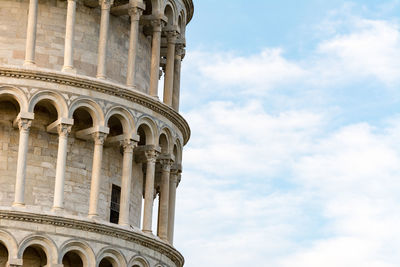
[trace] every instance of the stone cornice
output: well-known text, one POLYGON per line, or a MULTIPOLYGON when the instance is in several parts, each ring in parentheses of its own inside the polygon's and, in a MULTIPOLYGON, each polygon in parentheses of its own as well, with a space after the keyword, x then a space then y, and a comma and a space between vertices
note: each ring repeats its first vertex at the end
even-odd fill
POLYGON ((51 225, 62 227, 70 228, 78 230, 92 232, 121 239, 135 243, 158 252, 166 256, 174 262, 177 266, 182 267, 184 263, 184 258, 176 249, 165 243, 139 233, 98 223, 73 219, 64 217, 41 214, 30 213, 15 211, 10 211, 0 210, 0 219, 18 221, 22 221, 32 223, 51 225))
POLYGON ((96 79, 80 75, 73 75, 41 69, 29 69, 5 67, 0 67, 0 76, 16 78, 20 79, 37 80, 52 83, 67 85, 79 88, 91 90, 115 96, 126 99, 130 101, 146 107, 163 116, 176 125, 182 133, 185 145, 187 143, 190 137, 190 129, 188 124, 184 118, 177 112, 161 102, 143 93, 128 88, 122 85, 116 84, 106 81, 96 80, 96 79))

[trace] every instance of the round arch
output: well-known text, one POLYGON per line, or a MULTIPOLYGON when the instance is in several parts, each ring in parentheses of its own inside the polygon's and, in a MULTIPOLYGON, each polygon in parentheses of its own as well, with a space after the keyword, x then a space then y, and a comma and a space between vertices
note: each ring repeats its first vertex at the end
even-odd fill
POLYGON ((92 119, 93 123, 93 126, 104 126, 104 120, 105 122, 103 110, 101 108, 96 102, 91 99, 87 98, 79 98, 73 101, 71 105, 68 112, 68 118, 73 118, 73 114, 77 109, 82 108, 87 111, 90 115, 92 119))
POLYGON ((164 135, 166 136, 167 146, 167 153, 171 153, 173 150, 173 144, 171 130, 169 128, 165 127, 160 131, 160 133, 158 135, 158 144, 160 141, 160 139, 162 135, 164 135))
POLYGON ((7 96, 11 97, 13 99, 19 104, 20 112, 28 112, 28 101, 26 96, 22 90, 18 88, 14 87, 6 86, 0 86, 0 98, 7 96))
POLYGON ((139 135, 139 129, 141 126, 143 130, 146 138, 146 145, 155 145, 156 143, 156 137, 158 134, 158 132, 156 124, 150 117, 144 116, 138 119, 136 131, 139 135))
POLYGON ((98 267, 101 261, 105 258, 111 259, 111 261, 115 263, 116 266, 112 266, 115 267, 127 267, 127 264, 125 259, 121 252, 110 246, 109 246, 102 249, 98 252, 96 267, 98 267))
POLYGON ((178 21, 178 26, 180 29, 180 34, 183 38, 185 36, 186 22, 186 13, 184 9, 183 9, 179 12, 178 21))
POLYGON ((131 135, 136 133, 136 129, 134 125, 135 125, 132 114, 125 108, 121 106, 115 106, 108 111, 105 117, 105 126, 108 126, 108 123, 111 117, 116 117, 120 122, 122 126, 124 135, 133 136, 131 135))
POLYGON ((175 3, 171 1, 167 1, 164 6, 163 9, 163 13, 168 19, 168 24, 166 25, 177 25, 177 9, 175 3), (173 21, 170 21, 171 20, 173 21))
POLYGON ((175 159, 175 163, 177 164, 181 164, 182 160, 182 148, 181 141, 178 139, 177 138, 174 144, 174 150, 176 147, 176 155, 174 152, 175 159))
POLYGON ((85 242, 80 240, 73 239, 65 242, 61 246, 60 252, 59 254, 58 263, 61 264, 64 257, 68 252, 74 252, 79 255, 83 263, 83 266, 87 267, 88 266, 94 266, 96 261, 96 258, 94 253, 91 247, 85 242))
POLYGON ((132 267, 136 266, 143 267, 149 267, 150 265, 148 261, 143 257, 139 255, 136 255, 132 257, 132 258, 129 262, 128 267, 132 267))
POLYGON ((18 247, 17 242, 13 236, 8 232, 4 230, 0 230, 0 243, 2 243, 6 248, 8 252, 8 260, 17 258, 18 251, 18 247))
POLYGON ((45 253, 47 258, 47 264, 57 264, 58 260, 58 252, 57 247, 54 242, 49 237, 42 235, 33 235, 26 237, 20 244, 17 255, 17 258, 21 259, 23 258, 23 254, 26 249, 31 246, 37 246, 41 248, 45 253))
POLYGON ((34 109, 37 103, 43 100, 47 100, 54 106, 57 111, 58 115, 58 118, 64 117, 67 118, 68 116, 68 107, 66 102, 63 96, 62 96, 57 93, 50 91, 40 91, 33 96, 29 102, 28 111, 29 112, 34 112, 34 109))

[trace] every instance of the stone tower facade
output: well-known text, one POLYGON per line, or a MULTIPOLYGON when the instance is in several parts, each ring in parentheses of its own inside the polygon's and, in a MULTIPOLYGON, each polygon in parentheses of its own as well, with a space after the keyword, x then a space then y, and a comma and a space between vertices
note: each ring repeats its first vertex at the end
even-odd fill
POLYGON ((137 267, 181 267, 184 263, 183 257, 173 246, 176 189, 179 183, 182 169, 182 150, 190 136, 190 127, 179 113, 180 73, 185 44, 185 29, 193 14, 193 0, 0 0, 0 266, 137 267), (164 79, 163 88, 159 88, 159 79, 164 79))

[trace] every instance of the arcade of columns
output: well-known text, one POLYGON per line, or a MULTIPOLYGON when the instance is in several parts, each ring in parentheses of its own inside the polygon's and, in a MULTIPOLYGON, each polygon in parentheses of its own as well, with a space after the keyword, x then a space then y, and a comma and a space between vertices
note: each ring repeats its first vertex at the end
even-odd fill
MULTIPOLYGON (((131 21, 128 56, 126 86, 135 88, 135 71, 139 30, 139 24, 141 16, 145 17, 144 21, 152 26, 152 41, 149 95, 158 98, 158 83, 160 72, 160 55, 162 30, 167 37, 167 54, 166 58, 163 102, 177 111, 179 107, 180 73, 181 62, 184 51, 184 43, 179 36, 180 29, 176 25, 167 24, 167 17, 163 15, 142 15, 145 6, 143 2, 138 0, 131 0, 127 11, 131 21)), ((171 167, 176 165, 172 154, 161 154, 157 145, 144 151, 146 162, 146 178, 144 198, 144 208, 142 222, 142 231, 152 233, 153 206, 155 191, 155 180, 156 162, 160 162, 162 166, 160 192, 158 235, 161 239, 172 244, 173 238, 176 189, 180 177, 181 169, 171 167)), ((54 195, 53 211, 59 211, 64 209, 64 190, 66 167, 68 136, 74 121, 70 118, 60 118, 46 128, 50 132, 57 132, 59 136, 54 195)), ((24 206, 26 170, 29 132, 35 114, 21 111, 13 124, 19 128, 19 143, 15 190, 15 198, 13 206, 24 206)), ((129 226, 130 185, 132 181, 132 163, 139 139, 138 135, 134 134, 119 142, 123 149, 123 166, 122 173, 119 224, 123 226, 129 226)), ((95 219, 98 215, 99 196, 100 192, 103 146, 107 138, 109 127, 103 126, 96 132, 90 133, 94 141, 94 148, 89 208, 88 216, 95 219)), ((106 79, 106 57, 110 15, 113 0, 100 0, 101 17, 98 51, 97 79, 106 79)), ((77 72, 73 66, 74 46, 74 35, 76 8, 76 0, 68 0, 66 25, 63 72, 77 72)), ((30 0, 29 6, 25 60, 24 65, 28 67, 35 67, 35 49, 38 11, 38 0, 30 0)))

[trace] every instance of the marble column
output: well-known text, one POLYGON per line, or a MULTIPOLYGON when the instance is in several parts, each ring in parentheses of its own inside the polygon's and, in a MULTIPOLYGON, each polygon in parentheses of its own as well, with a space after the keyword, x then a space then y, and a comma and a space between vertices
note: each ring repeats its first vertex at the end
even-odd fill
POLYGON ((152 28, 153 26, 152 45, 151 66, 150 75, 150 85, 149 94, 154 97, 158 97, 158 87, 160 63, 161 33, 164 22, 160 19, 151 20, 152 28))
POLYGON ((107 45, 109 26, 110 9, 113 3, 113 0, 100 0, 99 2, 101 9, 101 16, 100 29, 98 49, 98 62, 97 73, 96 77, 101 79, 105 79, 106 77, 106 61, 107 49, 107 45))
POLYGON ((145 193, 144 208, 143 217, 143 221, 142 228, 143 232, 152 233, 152 219, 153 213, 154 191, 155 168, 156 159, 159 153, 154 150, 150 150, 145 152, 146 158, 146 170, 145 193))
POLYGON ((35 65, 35 52, 36 40, 37 22, 38 4, 38 0, 30 0, 29 3, 28 19, 27 30, 26 44, 25 57, 24 65, 35 65))
POLYGON ((88 216, 91 218, 95 218, 99 216, 98 207, 99 198, 101 185, 102 182, 101 177, 102 162, 103 152, 103 148, 104 142, 107 136, 107 134, 101 132, 97 132, 92 134, 94 142, 94 148, 92 168, 91 187, 90 193, 89 210, 88 216))
POLYGON ((179 111, 180 91, 180 83, 181 69, 181 65, 182 57, 184 53, 184 49, 182 44, 176 46, 175 58, 174 69, 173 89, 172 104, 172 108, 177 111, 179 111))
POLYGON ((66 24, 65 42, 64 51, 64 64, 62 70, 62 71, 69 72, 74 72, 73 60, 74 54, 73 49, 74 51, 74 30, 75 26, 76 6, 76 0, 68 0, 66 24))
POLYGON ((27 156, 29 133, 32 122, 32 119, 17 118, 17 122, 19 130, 19 146, 18 150, 17 169, 16 173, 15 194, 15 198, 12 206, 21 206, 25 205, 24 198, 26 174, 27 156))
POLYGON ((135 69, 136 65, 137 51, 139 32, 139 21, 141 14, 142 16, 143 9, 137 7, 133 7, 129 9, 128 13, 130 17, 131 23, 130 34, 129 49, 128 56, 127 77, 126 84, 130 87, 134 87, 135 85, 135 69))
POLYGON ((167 32, 167 58, 165 75, 164 86, 163 102, 168 106, 172 106, 173 88, 174 78, 174 74, 175 52, 175 46, 177 34, 178 33, 174 31, 171 31, 167 32))
POLYGON ((55 184, 54 195, 53 210, 59 210, 64 208, 64 186, 65 182, 66 162, 67 154, 68 136, 71 130, 72 125, 61 123, 57 126, 57 130, 59 135, 59 139, 56 170, 55 184))
POLYGON ((130 226, 129 219, 129 215, 130 199, 132 183, 132 175, 133 153, 133 149, 138 143, 132 140, 128 139, 122 142, 123 152, 124 150, 123 157, 123 163, 122 174, 121 189, 120 208, 119 219, 118 224, 125 226, 130 226))
POLYGON ((180 179, 181 172, 178 168, 173 168, 170 173, 169 194, 169 199, 168 206, 169 204, 168 213, 168 241, 172 246, 173 244, 174 231, 175 211, 176 195, 176 191, 178 183, 179 178, 180 179))
POLYGON ((173 162, 169 159, 162 159, 160 161, 162 169, 161 178, 160 198, 159 213, 158 235, 163 241, 168 241, 168 220, 169 196, 170 174, 170 169, 173 162))

